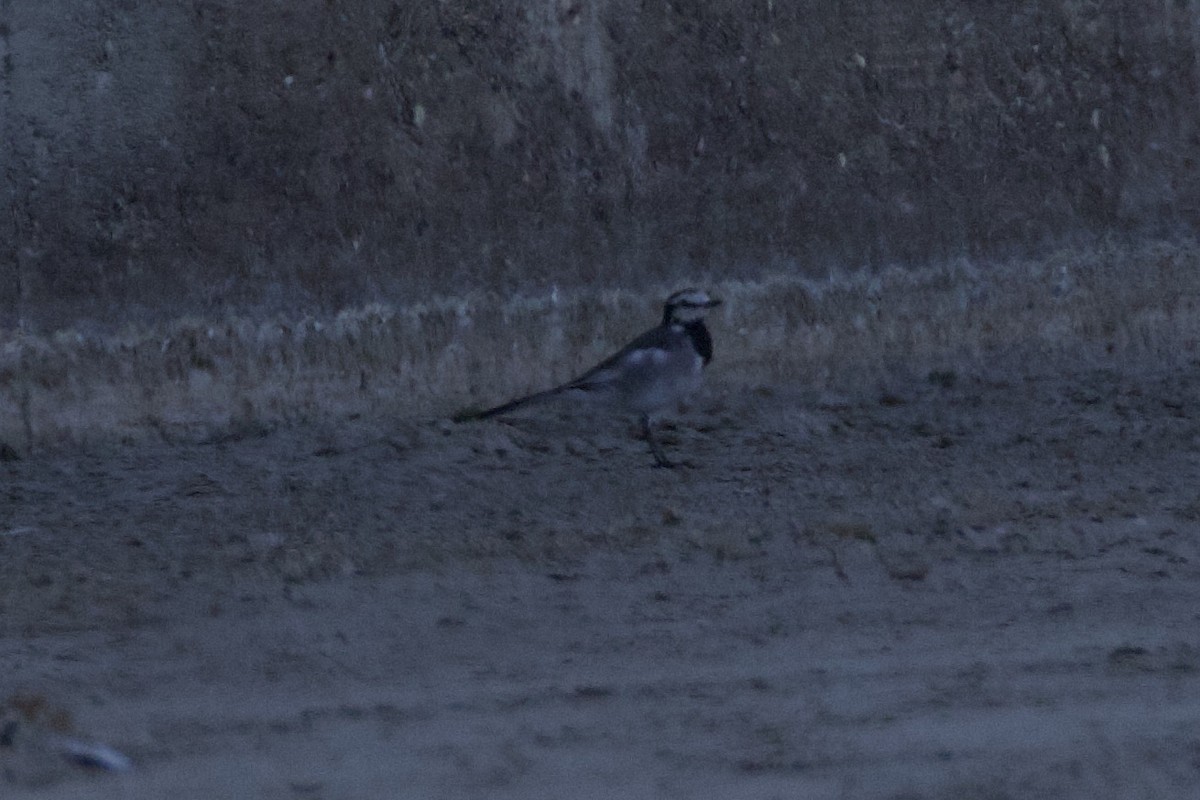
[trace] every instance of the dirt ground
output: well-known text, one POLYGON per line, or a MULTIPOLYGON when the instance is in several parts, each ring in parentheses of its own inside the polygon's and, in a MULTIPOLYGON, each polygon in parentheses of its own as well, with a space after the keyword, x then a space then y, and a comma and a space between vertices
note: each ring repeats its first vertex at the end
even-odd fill
POLYGON ((967 374, 939 372, 842 397, 784 385, 746 388, 717 381, 665 439, 685 467, 658 471, 628 425, 569 408, 536 410, 505 421, 456 426, 444 421, 382 418, 230 432, 203 442, 138 442, 0 461, 0 688, 59 710, 10 731, 0 748, 0 795, 49 798, 692 797, 867 798, 1192 797, 1200 770, 1200 539, 1200 396, 1196 369, 1026 362, 967 374), (38 725, 66 727, 129 755, 134 769, 118 776, 80 770, 38 749, 38 725))

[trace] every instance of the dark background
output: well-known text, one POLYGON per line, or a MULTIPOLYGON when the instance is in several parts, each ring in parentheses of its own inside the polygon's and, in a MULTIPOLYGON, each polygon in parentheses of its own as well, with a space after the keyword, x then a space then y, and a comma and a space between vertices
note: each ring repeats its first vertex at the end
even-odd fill
POLYGON ((0 2, 0 329, 52 330, 90 320, 107 325, 192 315, 333 309, 369 301, 403 302, 431 295, 588 285, 659 286, 676 280, 753 278, 767 271, 798 270, 814 275, 967 256, 981 262, 1109 236, 1174 236, 1194 231, 1200 200, 1197 92, 1200 15, 1195 2, 741 2, 417 2, 310 0, 251 3, 209 0, 162 4, 131 0, 0 2))

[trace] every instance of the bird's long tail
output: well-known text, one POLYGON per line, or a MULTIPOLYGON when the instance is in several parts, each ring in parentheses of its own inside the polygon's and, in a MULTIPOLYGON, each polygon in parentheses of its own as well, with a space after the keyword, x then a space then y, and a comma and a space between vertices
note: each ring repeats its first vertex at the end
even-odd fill
POLYGON ((511 412, 540 401, 549 399, 560 394, 569 387, 561 386, 512 400, 503 404, 481 411, 460 413, 454 418, 456 422, 463 422, 485 420, 511 412))

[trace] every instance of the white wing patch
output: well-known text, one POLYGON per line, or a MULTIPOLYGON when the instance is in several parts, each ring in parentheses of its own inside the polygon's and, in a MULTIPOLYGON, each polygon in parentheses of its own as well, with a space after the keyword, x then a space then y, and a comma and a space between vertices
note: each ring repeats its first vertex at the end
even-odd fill
POLYGON ((670 353, 665 350, 658 348, 647 348, 631 351, 626 357, 627 363, 633 366, 640 366, 648 361, 654 364, 659 365, 666 363, 670 357, 670 353))

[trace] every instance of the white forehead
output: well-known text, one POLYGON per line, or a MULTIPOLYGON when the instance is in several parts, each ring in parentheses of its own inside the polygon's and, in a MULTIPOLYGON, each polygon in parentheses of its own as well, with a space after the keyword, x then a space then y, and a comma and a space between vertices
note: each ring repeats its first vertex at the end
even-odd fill
POLYGON ((705 291, 696 289, 685 289, 672 294, 666 301, 668 305, 679 306, 705 306, 711 302, 711 298, 705 291))

